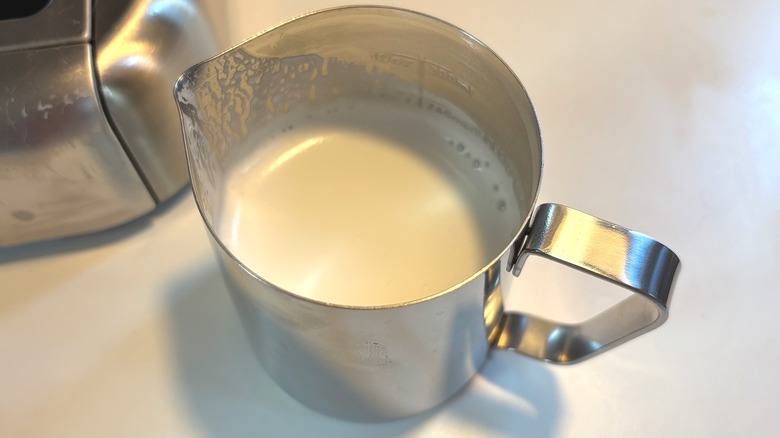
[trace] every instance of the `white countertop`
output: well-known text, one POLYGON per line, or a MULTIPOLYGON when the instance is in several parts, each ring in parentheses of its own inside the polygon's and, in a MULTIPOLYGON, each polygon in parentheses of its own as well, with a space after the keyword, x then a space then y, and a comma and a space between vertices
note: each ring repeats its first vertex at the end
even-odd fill
MULTIPOLYGON (((553 366, 507 352, 495 352, 472 383, 454 399, 431 412, 391 423, 353 424, 325 417, 299 405, 272 382, 252 355, 213 258, 206 234, 188 190, 151 216, 107 233, 0 250, 0 437, 160 437, 353 436, 706 437, 767 436, 780 429, 780 378, 776 370, 780 351, 780 111, 780 3, 769 1, 616 2, 482 2, 386 1, 441 17, 462 27, 490 45, 517 73, 534 101, 545 140, 545 174, 539 201, 566 204, 649 234, 674 249, 683 261, 668 320, 661 328, 577 366, 553 366)), ((588 299, 582 289, 594 284, 545 262, 531 263, 511 292, 510 307, 542 307, 542 312, 577 312, 575 298, 588 299), (554 298, 523 299, 534 291, 554 298)), ((333 1, 287 2, 283 5, 249 0, 227 1, 233 42, 301 13, 339 4, 333 1)))

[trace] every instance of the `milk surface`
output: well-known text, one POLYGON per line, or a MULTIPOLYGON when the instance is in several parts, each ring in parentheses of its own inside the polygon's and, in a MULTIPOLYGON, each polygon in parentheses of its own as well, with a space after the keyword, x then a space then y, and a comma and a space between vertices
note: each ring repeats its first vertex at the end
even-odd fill
POLYGON ((329 303, 359 306, 390 305, 423 298, 457 285, 482 268, 506 247, 524 215, 512 191, 510 178, 491 150, 476 136, 451 119, 416 106, 363 102, 285 116, 283 125, 266 129, 263 136, 251 139, 254 147, 232 158, 225 177, 223 197, 215 228, 224 245, 245 265, 263 279, 300 296, 329 303))

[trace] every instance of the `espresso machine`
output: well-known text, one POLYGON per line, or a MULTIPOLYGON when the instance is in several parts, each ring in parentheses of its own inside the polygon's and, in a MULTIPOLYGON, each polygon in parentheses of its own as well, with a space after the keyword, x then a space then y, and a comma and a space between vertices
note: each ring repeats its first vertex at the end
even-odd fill
POLYGON ((186 186, 188 179, 178 113, 172 97, 173 84, 184 69, 225 49, 227 24, 219 3, 206 0, 28 0, 24 2, 7 2, 0 7, 0 247, 89 233, 117 226, 146 214, 186 186))

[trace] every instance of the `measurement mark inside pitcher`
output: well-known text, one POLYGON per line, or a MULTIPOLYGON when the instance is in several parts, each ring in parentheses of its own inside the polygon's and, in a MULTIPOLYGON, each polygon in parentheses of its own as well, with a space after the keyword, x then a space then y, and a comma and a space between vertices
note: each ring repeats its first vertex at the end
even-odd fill
POLYGON ((427 59, 410 55, 396 53, 378 52, 371 57, 379 63, 405 67, 414 67, 419 69, 419 84, 424 84, 424 79, 425 74, 429 74, 447 82, 461 89, 469 95, 473 94, 473 87, 463 79, 458 77, 452 70, 427 59))

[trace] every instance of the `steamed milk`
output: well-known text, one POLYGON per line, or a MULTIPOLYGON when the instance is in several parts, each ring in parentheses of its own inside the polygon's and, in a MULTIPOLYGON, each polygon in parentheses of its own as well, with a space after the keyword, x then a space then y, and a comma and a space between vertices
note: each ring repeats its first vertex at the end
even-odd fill
POLYGON ((217 232, 231 252, 252 271, 271 283, 299 295, 324 302, 362 306, 386 305, 423 298, 457 285, 482 268, 503 249, 518 226, 521 212, 512 193, 511 180, 489 148, 476 136, 451 119, 417 106, 365 103, 285 116, 285 125, 267 129, 264 137, 253 139, 259 147, 233 160, 227 171, 223 204, 216 224, 217 232))

